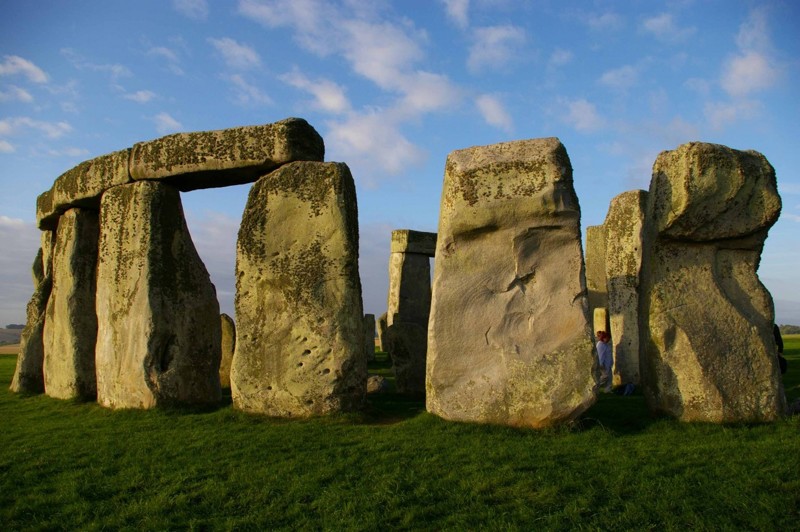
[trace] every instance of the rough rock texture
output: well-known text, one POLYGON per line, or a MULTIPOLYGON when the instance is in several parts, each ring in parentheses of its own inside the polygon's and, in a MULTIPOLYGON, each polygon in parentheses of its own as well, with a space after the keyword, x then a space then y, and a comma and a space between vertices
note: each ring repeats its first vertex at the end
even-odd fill
POLYGON ((235 347, 236 339, 236 330, 234 320, 223 312, 220 316, 221 326, 221 359, 219 371, 220 382, 221 388, 230 388, 230 374, 235 347))
POLYGON ((128 170, 130 148, 98 157, 81 163, 63 174, 56 179, 52 188, 41 195, 37 199, 37 220, 39 227, 53 229, 58 217, 69 209, 75 207, 83 207, 98 211, 102 192, 112 187, 131 182, 128 170))
POLYGON ((426 255, 430 257, 434 257, 437 237, 437 233, 424 232, 412 230, 393 230, 390 252, 395 253, 414 253, 426 255))
POLYGON ((604 224, 606 228, 606 258, 605 262, 608 291, 608 302, 612 344, 614 356, 614 384, 618 385, 631 383, 638 386, 640 382, 639 359, 639 279, 642 255, 642 233, 647 197, 647 192, 643 190, 633 190, 621 194, 612 199, 604 224))
POLYGON ((766 233, 780 215, 781 203, 776 187, 774 170, 764 156, 754 151, 742 152, 714 144, 692 143, 660 154, 655 162, 648 199, 642 268, 640 339, 642 343, 641 374, 644 394, 651 409, 688 421, 725 422, 754 422, 774 420, 785 411, 785 399, 772 336, 773 306, 771 296, 759 280, 756 273, 766 233))
POLYGON ((146 408, 173 403, 210 403, 220 400, 219 366, 220 362, 220 317, 214 286, 194 247, 186 226, 178 190, 164 183, 141 182, 110 188, 103 196, 101 204, 96 306, 98 319, 98 332, 96 353, 97 399, 101 405, 114 408, 146 408))
POLYGON ((367 362, 375 359, 375 343, 376 323, 374 314, 365 314, 363 323, 364 331, 364 350, 367 362))
POLYGON ((581 211, 572 185, 572 169, 566 150, 558 139, 550 138, 496 144, 451 152, 447 160, 440 214, 428 342, 427 388, 427 410, 447 419, 533 427, 543 427, 574 419, 595 401, 594 350, 589 321, 579 223, 581 211))
POLYGON ((384 392, 388 390, 388 384, 386 380, 383 376, 377 375, 368 375, 366 393, 370 394, 375 393, 379 393, 384 392))
POLYGON ((39 250, 33 264, 32 271, 34 282, 34 292, 26 307, 26 324, 21 334, 19 352, 14 375, 9 389, 13 392, 22 393, 42 393, 44 389, 43 364, 44 358, 43 334, 46 309, 52 286, 51 267, 51 259, 53 238, 51 231, 44 231, 42 235, 42 246, 39 250))
POLYGON ((386 352, 388 348, 388 340, 386 334, 388 317, 387 313, 384 313, 378 318, 377 323, 378 341, 379 347, 382 352, 386 352))
POLYGON ((98 212, 90 209, 73 208, 66 211, 59 219, 52 260, 53 266, 52 290, 47 307, 44 329, 44 377, 45 391, 49 396, 62 399, 78 398, 92 400, 96 398, 95 353, 97 322, 95 310, 95 283, 99 229, 98 212))
MULTIPOLYGON (((400 393, 412 395, 421 395, 425 393, 425 381, 428 322, 431 300, 430 261, 428 254, 405 252, 391 252, 389 264, 389 288, 387 304, 387 327, 385 337, 387 351, 392 358, 396 389, 400 393)), ((396 239, 393 231, 393 250, 396 239)), ((410 231, 400 231, 407 236, 410 231)))
POLYGON ((366 382, 366 360, 364 356, 363 316, 358 264, 358 232, 355 187, 348 167, 342 163, 295 162, 286 165, 258 180, 251 189, 242 219, 237 245, 237 288, 236 292, 237 340, 231 375, 232 396, 235 408, 282 417, 302 417, 360 408, 364 401, 366 382))
POLYGON ((592 331, 596 334, 597 331, 602 331, 609 332, 609 328, 608 310, 605 308, 599 307, 594 309, 592 315, 592 331))
POLYGON ((261 176, 287 162, 300 160, 319 161, 324 160, 324 144, 322 138, 311 125, 301 118, 289 118, 272 124, 242 127, 213 131, 174 134, 151 141, 134 144, 129 171, 134 180, 164 180, 183 191, 253 182, 261 176))
POLYGON ((608 303, 608 295, 607 291, 605 257, 606 255, 606 229, 604 225, 587 226, 586 233, 585 268, 586 282, 588 293, 589 310, 592 311, 597 308, 606 308, 608 303))

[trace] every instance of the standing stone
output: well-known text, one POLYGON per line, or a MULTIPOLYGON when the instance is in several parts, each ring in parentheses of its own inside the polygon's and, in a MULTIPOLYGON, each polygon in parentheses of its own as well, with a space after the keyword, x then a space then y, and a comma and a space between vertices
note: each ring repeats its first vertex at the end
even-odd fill
POLYGON ((659 155, 655 163, 648 199, 642 267, 641 311, 642 321, 640 329, 644 352, 641 361, 642 386, 650 409, 688 421, 723 422, 760 422, 774 420, 785 412, 786 403, 772 336, 773 304, 770 294, 760 282, 756 273, 767 232, 779 216, 781 204, 773 168, 764 156, 754 151, 741 152, 715 144, 691 143, 659 155))
POLYGON ((593 314, 593 324, 592 329, 594 333, 600 331, 609 332, 610 326, 609 328, 608 310, 605 308, 599 307, 594 309, 593 314))
POLYGON ((230 374, 235 347, 236 339, 236 332, 234 320, 223 312, 220 316, 221 326, 221 359, 219 373, 221 388, 230 388, 230 374))
POLYGON ((98 212, 87 209, 73 208, 66 211, 59 219, 53 255, 53 273, 52 290, 47 307, 44 329, 44 377, 45 391, 49 396, 62 399, 78 398, 92 400, 96 398, 95 352, 97 321, 95 310, 95 281, 99 228, 98 212))
POLYGON ((381 352, 387 352, 388 346, 388 341, 386 333, 387 327, 388 315, 385 311, 378 319, 377 323, 378 341, 381 352))
POLYGON ((392 241, 389 268, 389 285, 386 338, 388 351, 392 357, 396 388, 399 393, 422 396, 425 392, 425 382, 428 322, 431 302, 430 257, 435 254, 436 234, 406 230, 397 230, 392 232, 392 241))
POLYGON ((44 351, 43 334, 46 310, 52 287, 51 264, 50 260, 53 239, 52 232, 47 230, 42 233, 42 246, 38 251, 32 267, 32 274, 34 282, 34 292, 26 307, 26 324, 21 334, 19 351, 15 371, 9 388, 12 392, 21 393, 42 393, 44 389, 44 378, 43 373, 44 351))
POLYGON ((375 359, 375 343, 376 323, 374 314, 364 314, 364 345, 366 360, 371 361, 375 359))
POLYGON ((282 417, 303 417, 361 408, 365 397, 367 376, 364 346, 361 288, 358 270, 358 232, 355 187, 348 167, 342 163, 296 162, 285 165, 258 180, 251 189, 243 216, 237 243, 237 279, 236 292, 237 340, 231 375, 231 387, 234 406, 242 410, 282 417))
POLYGON ((589 321, 580 230, 580 208, 572 185, 572 168, 565 148, 556 137, 512 142, 455 151, 448 156, 441 204, 428 343, 427 410, 446 419, 541 428, 574 419, 595 402, 594 351, 589 321))
POLYGON ((606 227, 603 225, 587 226, 586 231, 585 272, 590 312, 598 308, 607 308, 608 300, 605 259, 606 253, 606 227))
POLYGON ((96 359, 98 403, 113 408, 148 408, 169 404, 213 403, 220 399, 219 367, 220 363, 220 326, 219 309, 213 284, 193 245, 185 222, 178 190, 170 185, 153 182, 138 182, 109 189, 103 196, 101 204, 96 306, 98 321, 96 359))
POLYGON ((611 339, 614 356, 614 384, 640 384, 639 357, 639 280, 642 257, 642 231, 647 198, 647 192, 643 190, 635 190, 622 193, 612 199, 604 224, 606 228, 606 258, 605 262, 608 291, 608 301, 611 339))

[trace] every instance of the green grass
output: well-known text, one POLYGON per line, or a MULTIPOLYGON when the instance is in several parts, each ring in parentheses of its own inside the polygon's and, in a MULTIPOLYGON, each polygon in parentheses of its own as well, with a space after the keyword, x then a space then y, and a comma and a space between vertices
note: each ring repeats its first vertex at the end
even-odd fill
MULTIPOLYGON (((299 421, 284 421, 243 414, 226 405, 214 410, 109 411, 94 404, 53 400, 44 396, 24 397, 9 393, 4 385, 0 397, 0 521, 3 530, 109 529, 284 530, 310 529, 363 530, 522 529, 796 529, 800 518, 800 416, 771 424, 727 426, 682 423, 649 417, 640 394, 629 397, 603 395, 576 427, 534 431, 446 422, 424 412, 424 404, 390 393, 372 397, 365 413, 299 421)), ((785 339, 790 368, 784 380, 790 400, 800 397, 800 336, 785 339)), ((0 356, 0 382, 9 382, 14 368, 14 356, 0 356)), ((388 364, 383 357, 371 365, 372 372, 390 375, 388 364)))

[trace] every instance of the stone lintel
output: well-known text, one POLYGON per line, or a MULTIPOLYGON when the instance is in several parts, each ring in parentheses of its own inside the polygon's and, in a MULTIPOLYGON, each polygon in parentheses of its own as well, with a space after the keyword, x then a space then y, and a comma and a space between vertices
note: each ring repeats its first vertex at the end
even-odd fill
POLYGON ((416 253, 434 257, 437 237, 437 233, 425 232, 405 229, 392 231, 391 253, 416 253))

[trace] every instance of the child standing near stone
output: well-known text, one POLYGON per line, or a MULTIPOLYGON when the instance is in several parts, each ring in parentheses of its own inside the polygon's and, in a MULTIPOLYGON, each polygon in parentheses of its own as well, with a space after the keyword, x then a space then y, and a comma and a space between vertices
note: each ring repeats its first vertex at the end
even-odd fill
POLYGON ((600 378, 599 385, 602 386, 605 392, 611 392, 613 379, 612 369, 613 361, 612 349, 609 343, 610 337, 606 331, 597 331, 596 336, 598 340, 596 346, 600 371, 600 378))

